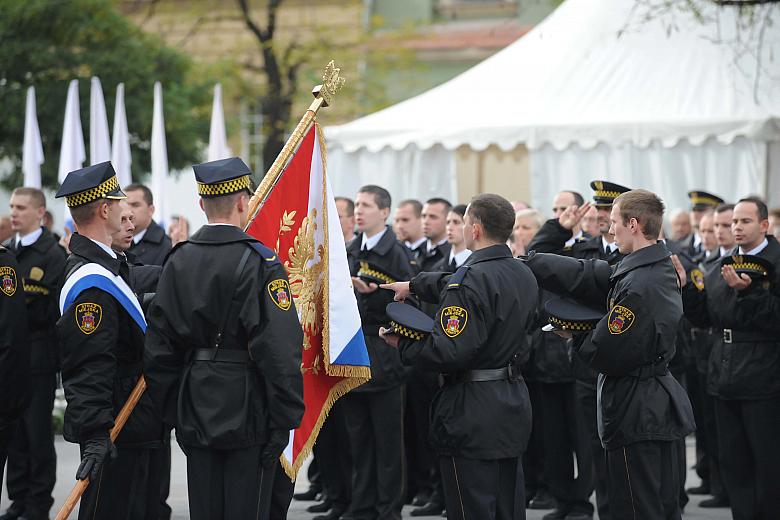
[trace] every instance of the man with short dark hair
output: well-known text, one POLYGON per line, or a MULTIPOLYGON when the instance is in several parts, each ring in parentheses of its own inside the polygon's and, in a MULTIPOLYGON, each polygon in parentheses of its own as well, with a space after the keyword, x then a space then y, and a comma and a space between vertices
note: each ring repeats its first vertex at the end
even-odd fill
MULTIPOLYGON (((777 335, 780 330, 777 317, 780 310, 780 244, 767 238, 768 212, 766 205, 758 199, 746 198, 735 204, 732 214, 732 231, 738 248, 731 253, 738 258, 742 255, 755 255, 775 267, 774 271, 761 278, 752 279, 746 274, 739 275, 731 265, 710 269, 701 284, 694 278, 683 289, 686 316, 699 327, 713 327, 723 335, 713 344, 708 373, 708 391, 715 396, 715 407, 721 476, 735 518, 767 519, 776 517, 780 507, 780 495, 776 491, 776 484, 780 479, 780 386, 780 342, 777 335)), ((681 280, 686 281, 684 269, 678 265, 681 280)))
POLYGON ((125 198, 110 162, 105 162, 69 173, 56 195, 65 198, 78 232, 72 235, 69 244, 71 252, 66 265, 67 277, 60 296, 61 317, 57 323, 62 357, 62 380, 67 402, 63 430, 64 439, 80 444, 81 463, 75 473, 78 480, 90 479, 90 484, 80 501, 79 519, 113 519, 120 510, 124 518, 142 520, 157 519, 159 504, 160 449, 164 432, 163 423, 148 394, 142 396, 115 442, 110 440, 110 432, 121 409, 141 376, 146 324, 143 312, 131 286, 129 266, 111 249, 112 235, 121 230, 122 209, 119 201, 125 198))
POLYGON ((431 408, 431 441, 438 454, 446 501, 447 518, 454 519, 514 520, 525 517, 524 482, 521 461, 531 430, 531 409, 527 389, 519 372, 519 363, 530 354, 527 335, 534 318, 536 306, 536 285, 532 275, 523 263, 515 259, 506 243, 514 225, 514 210, 507 200, 495 194, 481 194, 472 199, 464 217, 464 240, 472 254, 455 273, 421 273, 408 283, 396 283, 383 286, 396 292, 396 299, 403 299, 411 293, 422 299, 439 305, 432 333, 420 341, 399 336, 384 328, 381 333, 387 342, 399 348, 404 363, 423 370, 444 374, 444 382, 431 408))
MULTIPOLYGON (((242 230, 247 223, 251 170, 236 157, 194 165, 200 202, 209 222, 171 252, 158 282, 156 297, 149 309, 149 326, 143 367, 149 389, 167 424, 175 425, 177 439, 187 457, 189 509, 191 519, 221 520, 269 517, 275 472, 281 471, 279 459, 289 440, 289 431, 298 427, 304 412, 301 360, 303 336, 286 272, 275 253, 242 230)), ((280 505, 286 511, 293 494, 292 485, 280 505)))
POLYGON ((452 206, 447 200, 440 198, 430 198, 423 207, 421 215, 422 219, 422 231, 427 240, 426 247, 417 263, 419 271, 429 271, 439 262, 443 259, 448 257, 451 246, 447 243, 446 232, 446 218, 452 206))
POLYGON ((355 235, 355 221, 354 212, 355 206, 354 201, 346 197, 339 196, 334 198, 338 212, 340 224, 345 243, 345 244, 351 241, 355 235))
POLYGON ((608 301, 607 314, 598 323, 590 335, 576 334, 575 343, 578 353, 599 373, 598 386, 599 433, 607 455, 608 490, 610 514, 614 519, 633 518, 679 520, 681 514, 679 504, 680 479, 678 457, 678 442, 694 430, 692 411, 685 391, 669 372, 668 365, 675 352, 675 337, 682 315, 682 306, 675 269, 670 260, 670 253, 657 239, 663 220, 664 203, 655 195, 645 190, 632 190, 615 198, 610 216, 611 232, 624 259, 613 267, 603 260, 576 260, 549 254, 532 254, 527 262, 542 287, 558 294, 568 296, 596 309, 604 309, 604 303, 608 301))
POLYGON ((151 190, 146 186, 139 184, 130 184, 124 190, 127 194, 128 202, 133 212, 136 231, 130 250, 141 263, 147 265, 162 265, 165 257, 171 249, 171 240, 160 225, 152 219, 155 209, 151 190))
POLYGON ((59 317, 58 300, 64 277, 66 255, 50 231, 40 224, 47 209, 43 192, 37 188, 24 187, 13 190, 10 202, 12 228, 16 235, 4 244, 16 258, 19 265, 19 290, 24 292, 26 299, 29 331, 31 400, 20 421, 16 435, 8 453, 8 491, 12 504, 6 515, 16 514, 31 519, 46 519, 53 502, 52 493, 56 479, 56 460, 51 417, 56 387, 56 376, 59 366, 55 325, 59 317))
POLYGON ((373 185, 360 187, 355 200, 355 212, 358 234, 348 245, 347 252, 371 366, 372 377, 370 381, 347 394, 342 400, 354 466, 352 496, 349 508, 342 518, 360 520, 369 518, 400 519, 403 502, 403 469, 402 414, 404 371, 398 352, 386 344, 378 337, 379 329, 389 323, 385 308, 392 300, 392 293, 379 289, 378 283, 360 278, 369 274, 375 279, 390 280, 409 280, 413 274, 408 255, 386 222, 390 212, 391 198, 386 189, 373 185))
POLYGON ((417 199, 408 199, 401 202, 396 209, 393 224, 393 229, 398 239, 410 250, 415 261, 424 256, 426 251, 425 246, 428 240, 423 233, 422 222, 422 215, 423 205, 417 199))

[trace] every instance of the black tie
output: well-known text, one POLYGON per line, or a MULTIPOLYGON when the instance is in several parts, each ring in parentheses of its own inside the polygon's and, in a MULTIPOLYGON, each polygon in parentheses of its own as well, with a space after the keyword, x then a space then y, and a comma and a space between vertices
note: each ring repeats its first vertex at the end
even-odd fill
POLYGON ((452 272, 455 272, 457 269, 458 267, 455 259, 454 256, 450 263, 450 268, 452 272))

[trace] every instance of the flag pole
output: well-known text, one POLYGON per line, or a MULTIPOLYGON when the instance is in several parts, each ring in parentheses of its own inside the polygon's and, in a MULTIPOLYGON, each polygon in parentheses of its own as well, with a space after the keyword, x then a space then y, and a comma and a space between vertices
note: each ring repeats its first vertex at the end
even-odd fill
MULTIPOLYGON (((125 403, 116 418, 114 427, 110 431, 110 438, 113 443, 115 441, 128 419, 134 408, 140 399, 146 388, 146 382, 142 375, 125 403)), ((55 520, 67 520, 73 510, 86 490, 90 482, 89 477, 85 479, 77 481, 66 501, 61 508, 56 516, 55 520)))
POLYGON ((332 59, 326 67, 322 77, 323 83, 314 87, 312 93, 315 98, 295 128, 251 198, 249 204, 248 212, 250 216, 246 228, 247 230, 273 188, 280 178, 285 168, 315 121, 317 113, 320 108, 329 106, 337 92, 344 86, 345 79, 339 76, 341 70, 336 67, 332 59))

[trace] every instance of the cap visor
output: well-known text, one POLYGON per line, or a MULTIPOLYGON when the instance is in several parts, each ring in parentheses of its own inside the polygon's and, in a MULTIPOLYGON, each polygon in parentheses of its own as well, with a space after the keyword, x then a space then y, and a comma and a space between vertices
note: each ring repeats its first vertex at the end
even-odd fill
POLYGON ((119 200, 127 198, 126 194, 120 189, 118 189, 111 192, 105 196, 105 198, 110 199, 115 199, 119 200))

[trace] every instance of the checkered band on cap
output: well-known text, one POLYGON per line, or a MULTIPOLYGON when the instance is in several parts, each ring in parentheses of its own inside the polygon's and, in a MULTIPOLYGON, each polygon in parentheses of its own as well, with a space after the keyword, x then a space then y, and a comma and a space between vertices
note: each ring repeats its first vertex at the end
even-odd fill
POLYGON ((587 331, 595 329, 595 323, 589 322, 578 322, 560 319, 556 317, 550 316, 549 320, 551 324, 563 330, 587 331))
POLYGON ((767 269, 759 263, 747 262, 734 262, 732 265, 735 270, 740 271, 758 272, 764 276, 768 275, 767 269))
POLYGON ((108 179, 97 186, 75 194, 66 196, 66 203, 68 207, 75 207, 87 204, 93 201, 104 198, 110 193, 119 189, 119 183, 116 176, 113 176, 108 179))
POLYGON ((250 189, 250 178, 247 174, 246 175, 223 182, 208 184, 198 182, 198 194, 205 197, 209 197, 227 195, 250 189))
POLYGON ((394 321, 391 321, 391 326, 394 333, 404 336, 416 341, 419 341, 425 338, 427 334, 411 329, 400 324, 394 321))
POLYGON ((621 195, 621 192, 617 191, 598 190, 594 192, 594 197, 610 198, 614 199, 621 195))

